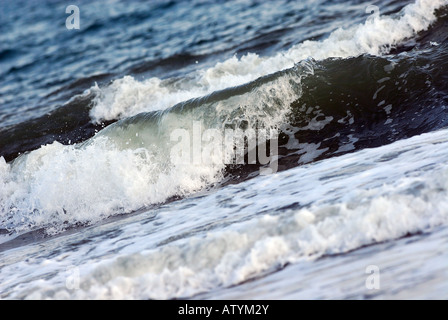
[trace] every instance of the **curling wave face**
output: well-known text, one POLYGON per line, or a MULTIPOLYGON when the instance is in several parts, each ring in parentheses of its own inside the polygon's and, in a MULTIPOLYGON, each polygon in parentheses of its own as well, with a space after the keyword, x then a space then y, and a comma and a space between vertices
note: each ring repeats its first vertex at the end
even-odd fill
MULTIPOLYGON (((112 215, 131 212, 143 207, 163 202, 171 197, 187 195, 221 181, 225 167, 224 161, 209 161, 201 163, 173 163, 170 151, 174 146, 171 136, 174 131, 181 128, 192 133, 194 121, 199 121, 204 129, 224 130, 229 125, 240 126, 242 122, 250 127, 260 126, 274 130, 284 121, 293 101, 299 98, 301 93, 301 78, 312 71, 308 64, 305 69, 299 65, 292 69, 265 77, 243 86, 218 92, 204 98, 183 103, 163 112, 148 113, 125 119, 108 127, 91 139, 79 145, 65 146, 58 143, 51 144, 18 158, 11 164, 2 163, 2 187, 1 202, 2 224, 9 230, 21 231, 44 227, 49 230, 59 231, 63 228, 81 223, 92 223, 112 215)), ((234 144, 229 144, 223 155, 233 152, 234 144)), ((211 138, 209 144, 218 143, 211 138)), ((203 148, 208 148, 204 141, 203 148)))

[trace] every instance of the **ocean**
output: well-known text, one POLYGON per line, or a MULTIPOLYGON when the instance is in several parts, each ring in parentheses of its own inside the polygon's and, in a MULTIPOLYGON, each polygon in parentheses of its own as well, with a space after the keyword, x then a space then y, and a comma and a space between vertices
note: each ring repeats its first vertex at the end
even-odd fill
POLYGON ((0 299, 157 299, 231 300, 344 299, 448 299, 448 0, 335 0, 331 1, 311 0, 181 0, 82 0, 64 1, 0 0, 0 299))

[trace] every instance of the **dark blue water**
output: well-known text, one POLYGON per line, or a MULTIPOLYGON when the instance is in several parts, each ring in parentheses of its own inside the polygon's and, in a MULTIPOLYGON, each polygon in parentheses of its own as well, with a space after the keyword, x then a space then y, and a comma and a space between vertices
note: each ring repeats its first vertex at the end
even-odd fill
MULTIPOLYGON (((162 78, 173 76, 182 76, 194 69, 203 68, 203 64, 212 65, 235 54, 240 55, 251 52, 269 55, 308 39, 320 39, 338 27, 347 27, 366 19, 364 1, 344 1, 329 3, 325 1, 118 1, 72 1, 80 10, 80 30, 67 30, 65 26, 67 2, 51 0, 41 1, 23 0, 15 1, 1 0, 0 5, 0 119, 0 126, 4 127, 20 123, 45 114, 59 107, 73 96, 92 86, 95 81, 103 83, 110 79, 129 74, 144 77, 156 76, 162 78)), ((384 13, 396 10, 411 1, 379 2, 374 2, 383 6, 384 13)))

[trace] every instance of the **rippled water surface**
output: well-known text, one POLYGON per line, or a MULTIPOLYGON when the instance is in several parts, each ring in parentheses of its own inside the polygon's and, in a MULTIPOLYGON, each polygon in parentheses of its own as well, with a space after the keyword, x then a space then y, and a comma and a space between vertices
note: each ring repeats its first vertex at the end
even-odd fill
MULTIPOLYGON (((447 0, 387 1, 231 1, 76 1, 80 14, 80 30, 66 29, 66 1, 0 1, 0 299, 448 299, 447 251, 448 195, 448 101, 447 0), (237 163, 202 161, 179 163, 172 160, 176 129, 191 136, 205 132, 223 133, 227 130, 270 131, 269 146, 278 150, 268 163, 237 163)), ((232 157, 237 145, 202 138, 201 150, 219 150, 224 158, 232 157)))

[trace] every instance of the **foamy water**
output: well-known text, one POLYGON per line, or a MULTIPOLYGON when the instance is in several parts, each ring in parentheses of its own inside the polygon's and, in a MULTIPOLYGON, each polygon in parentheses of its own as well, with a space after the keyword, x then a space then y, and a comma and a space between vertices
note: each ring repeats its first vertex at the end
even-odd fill
MULTIPOLYGON (((56 141, 26 153, 9 162, 0 157, 0 299, 117 299, 230 298, 234 299, 335 298, 447 298, 446 252, 448 213, 448 130, 443 124, 445 105, 443 65, 424 65, 418 60, 428 49, 415 48, 409 53, 388 56, 391 50, 415 38, 419 32, 430 29, 437 20, 435 9, 448 5, 446 0, 418 0, 393 15, 376 15, 357 25, 332 31, 323 39, 303 42, 271 55, 250 53, 214 63, 213 67, 195 70, 176 78, 152 77, 143 81, 128 74, 107 84, 92 86, 82 97, 94 96, 89 116, 93 123, 120 119, 83 142, 66 145, 56 141), (221 132, 228 127, 237 128, 284 130, 287 140, 278 159, 290 165, 270 175, 258 175, 248 166, 229 169, 224 162, 172 163, 173 133, 179 129, 194 133, 197 122, 205 129, 221 132), (359 65, 370 63, 372 81, 366 91, 375 108, 341 92, 342 97, 326 96, 319 102, 330 102, 334 112, 330 117, 323 106, 303 102, 302 98, 325 93, 314 87, 304 85, 305 80, 325 79, 324 67, 346 61, 359 65), (415 107, 405 93, 422 89, 407 81, 412 73, 427 76, 424 88, 429 97, 424 106, 410 117, 405 111, 415 107), (381 288, 370 291, 366 286, 366 268, 373 265, 381 271, 381 288), (391 105, 381 94, 387 91, 391 95, 402 96, 403 105, 391 105), (365 111, 337 109, 351 104, 365 111), (345 59, 366 55, 376 56, 370 60, 345 59), (397 130, 404 130, 402 139, 396 139, 397 130), (399 78, 394 87, 388 82, 394 77, 399 78), (402 71, 413 60, 413 68, 402 71), (420 127, 415 118, 423 118, 420 127)), ((234 153, 235 144, 223 147, 223 158, 234 153)), ((203 140, 203 149, 216 147, 217 141, 203 140)), ((329 83, 336 92, 344 83, 329 83)), ((435 51, 434 55, 440 60, 444 52, 435 51)), ((432 43, 432 47, 442 50, 445 46, 432 43)), ((77 103, 78 95, 66 105, 77 103)))
POLYGON ((344 253, 364 246, 400 238, 406 235, 430 231, 448 223, 448 150, 448 131, 442 130, 389 145, 323 161, 213 191, 205 195, 189 198, 137 216, 46 241, 44 251, 38 246, 30 245, 2 253, 1 274, 4 298, 32 298, 161 299, 190 296, 213 289, 231 286, 279 269, 289 263, 307 262, 311 264, 319 257, 344 253), (74 267, 79 268, 80 282, 79 290, 66 290, 66 280, 69 272, 74 267), (18 279, 13 276, 18 266, 27 277, 18 279), (77 249, 67 251, 70 246, 77 249))

